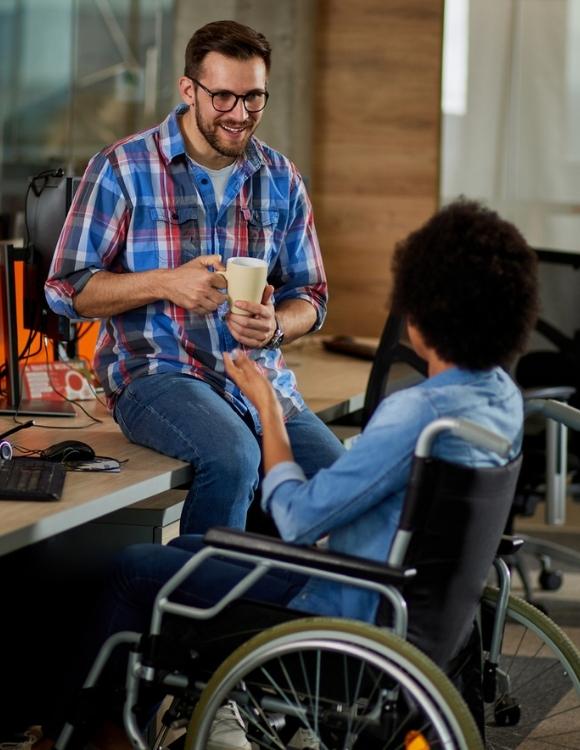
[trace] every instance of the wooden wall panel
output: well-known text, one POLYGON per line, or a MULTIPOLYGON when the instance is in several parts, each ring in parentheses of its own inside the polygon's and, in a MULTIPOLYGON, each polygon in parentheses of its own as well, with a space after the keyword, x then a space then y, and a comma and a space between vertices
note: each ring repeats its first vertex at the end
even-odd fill
POLYGON ((378 336, 386 315, 389 290, 389 264, 394 244, 427 218, 437 207, 439 154, 440 93, 443 0, 319 0, 315 56, 312 192, 317 226, 329 279, 331 297, 325 333, 378 336))

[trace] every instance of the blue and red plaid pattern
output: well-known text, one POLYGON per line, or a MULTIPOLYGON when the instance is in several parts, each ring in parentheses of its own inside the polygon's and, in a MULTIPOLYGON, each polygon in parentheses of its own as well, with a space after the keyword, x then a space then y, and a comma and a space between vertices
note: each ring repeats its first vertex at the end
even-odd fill
MULTIPOLYGON (((268 260, 268 281, 275 287, 274 305, 288 299, 304 299, 313 305, 318 315, 314 330, 321 326, 326 312, 327 285, 313 219, 311 204, 299 173, 289 159, 252 137, 243 158, 239 158, 227 185, 222 205, 217 207, 212 184, 206 172, 187 157, 177 118, 186 108, 181 104, 158 126, 120 141, 93 157, 80 183, 59 240, 45 290, 52 311, 79 320, 73 301, 92 275, 102 269, 121 274, 161 268, 174 268, 200 255, 221 254, 224 264, 231 256, 253 256, 268 260)), ((224 373, 222 353, 237 346, 223 320, 226 308, 202 317, 163 299, 102 321, 93 365, 112 405, 119 392, 133 379, 149 373, 181 371, 205 381, 243 413, 252 408, 224 373)), ((286 418, 304 408, 292 371, 287 369, 279 350, 256 350, 252 355, 268 375, 279 396, 286 418)))

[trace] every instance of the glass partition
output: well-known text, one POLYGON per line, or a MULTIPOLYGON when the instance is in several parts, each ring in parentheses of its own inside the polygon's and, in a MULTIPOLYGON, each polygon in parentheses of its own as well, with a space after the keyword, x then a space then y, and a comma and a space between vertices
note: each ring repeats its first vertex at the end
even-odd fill
POLYGON ((14 216, 22 209, 25 191, 30 176, 51 167, 62 167, 70 174, 81 174, 89 158, 105 145, 127 134, 149 126, 163 118, 176 98, 171 40, 173 32, 173 0, 5 0, 0 0, 0 214, 3 218, 0 228, 0 238, 20 234, 20 228, 14 225, 14 216))

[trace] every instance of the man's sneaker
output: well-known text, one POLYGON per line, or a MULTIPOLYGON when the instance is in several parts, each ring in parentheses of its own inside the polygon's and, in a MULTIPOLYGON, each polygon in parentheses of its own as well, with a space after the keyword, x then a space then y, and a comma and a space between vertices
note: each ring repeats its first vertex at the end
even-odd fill
POLYGON ((288 744, 288 750, 320 750, 320 741, 317 735, 313 730, 304 728, 299 728, 293 736, 288 744))
POLYGON ((246 728, 238 707, 236 702, 231 701, 217 710, 216 715, 211 728, 206 750, 252 750, 252 747, 247 738, 246 732, 246 728))

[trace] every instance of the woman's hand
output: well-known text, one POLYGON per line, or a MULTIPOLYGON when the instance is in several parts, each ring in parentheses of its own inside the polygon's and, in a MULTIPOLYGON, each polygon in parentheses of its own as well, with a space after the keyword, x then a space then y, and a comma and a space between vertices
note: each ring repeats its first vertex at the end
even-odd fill
POLYGON ((288 435, 284 423, 282 411, 274 390, 268 380, 260 371, 257 365, 239 350, 235 358, 224 352, 224 360, 226 373, 231 379, 250 400, 258 410, 263 431, 262 438, 262 452, 264 472, 268 472, 275 466, 280 463, 294 460, 288 435))
POLYGON ((239 350, 234 357, 228 353, 224 353, 224 361, 226 374, 240 389, 249 399, 260 413, 272 409, 279 410, 279 404, 273 388, 256 363, 239 350))

